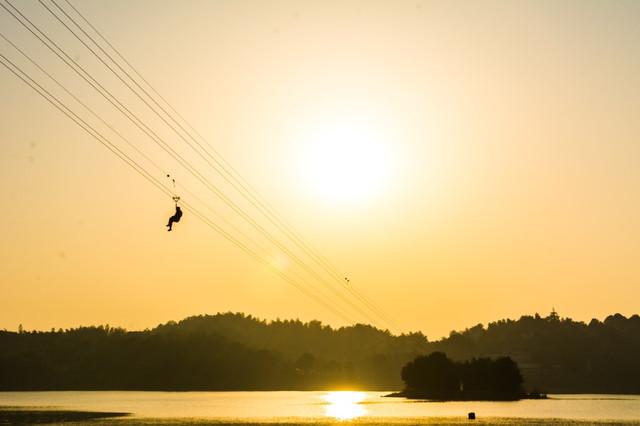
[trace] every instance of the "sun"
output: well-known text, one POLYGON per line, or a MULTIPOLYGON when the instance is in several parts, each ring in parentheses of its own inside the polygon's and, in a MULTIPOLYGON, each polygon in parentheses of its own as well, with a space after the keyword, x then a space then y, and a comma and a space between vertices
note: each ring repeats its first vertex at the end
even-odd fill
POLYGON ((388 185, 391 173, 392 162, 386 133, 380 124, 370 119, 346 117, 312 126, 303 133, 301 144, 300 175, 304 190, 320 196, 325 200, 343 203, 361 202, 379 195, 388 185))

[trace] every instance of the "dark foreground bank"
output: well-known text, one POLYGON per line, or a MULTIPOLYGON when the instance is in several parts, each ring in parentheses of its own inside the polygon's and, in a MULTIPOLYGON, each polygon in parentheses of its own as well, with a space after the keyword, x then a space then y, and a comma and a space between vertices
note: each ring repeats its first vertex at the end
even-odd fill
POLYGON ((110 412, 95 412, 62 410, 55 410, 35 408, 0 407, 0 425, 28 425, 49 424, 70 423, 83 424, 95 420, 109 418, 114 418, 128 416, 128 413, 110 412))
POLYGON ((105 426, 150 426, 154 425, 171 426, 202 426, 211 425, 222 426, 226 425, 243 426, 293 426, 297 425, 314 426, 343 426, 347 424, 366 426, 399 425, 397 426, 438 425, 444 426, 465 424, 494 425, 514 425, 553 426, 559 425, 582 426, 591 425, 606 426, 623 425, 627 426, 640 425, 640 421, 597 421, 554 419, 520 418, 499 418, 493 417, 481 418, 471 421, 464 417, 441 417, 394 419, 390 418, 343 420, 309 418, 305 419, 275 419, 267 421, 239 421, 184 418, 169 419, 163 418, 148 418, 130 417, 124 413, 91 412, 48 410, 36 408, 30 409, 0 408, 0 425, 27 425, 52 424, 70 426, 82 425, 105 426))

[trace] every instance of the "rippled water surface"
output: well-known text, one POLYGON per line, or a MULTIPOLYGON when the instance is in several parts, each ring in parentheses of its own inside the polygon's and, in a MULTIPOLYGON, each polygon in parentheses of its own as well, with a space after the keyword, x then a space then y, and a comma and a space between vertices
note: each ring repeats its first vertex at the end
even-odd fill
POLYGON ((74 391, 70 392, 0 392, 0 406, 49 407, 76 410, 129 412, 137 417, 178 418, 242 419, 263 420, 282 418, 330 418, 339 420, 377 418, 411 419, 429 417, 461 417, 472 411, 481 417, 530 418, 547 418, 589 420, 640 420, 640 395, 551 395, 549 400, 525 400, 513 402, 441 402, 411 401, 400 398, 383 398, 386 392, 181 392, 94 392, 74 391))

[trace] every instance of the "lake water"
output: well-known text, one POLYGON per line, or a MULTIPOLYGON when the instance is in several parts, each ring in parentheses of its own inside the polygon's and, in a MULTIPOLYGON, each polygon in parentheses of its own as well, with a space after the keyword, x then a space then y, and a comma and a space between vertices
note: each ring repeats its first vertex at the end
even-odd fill
POLYGON ((199 392, 71 391, 67 392, 0 392, 0 406, 47 407, 76 410, 130 412, 136 417, 171 418, 200 418, 222 420, 233 420, 272 421, 276 419, 335 419, 339 420, 384 418, 397 420, 436 417, 466 417, 468 412, 474 411, 479 418, 495 417, 516 418, 547 418, 585 420, 627 420, 640 421, 640 395, 552 395, 546 400, 525 400, 513 402, 439 402, 411 401, 400 398, 383 398, 384 392, 326 392, 320 391, 294 392, 199 392))

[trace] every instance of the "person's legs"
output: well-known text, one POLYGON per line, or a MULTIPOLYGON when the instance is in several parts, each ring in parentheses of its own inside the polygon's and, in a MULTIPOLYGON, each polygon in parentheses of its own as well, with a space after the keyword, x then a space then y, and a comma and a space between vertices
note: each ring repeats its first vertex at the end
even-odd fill
POLYGON ((174 221, 174 219, 172 216, 169 220, 168 224, 166 225, 169 229, 167 230, 170 231, 172 230, 172 225, 174 221))

